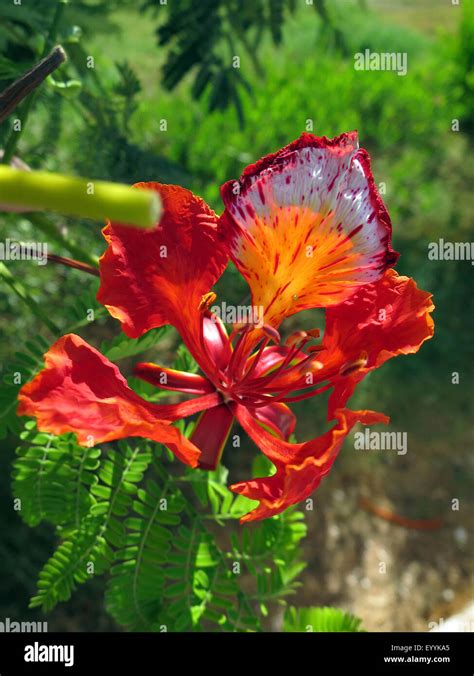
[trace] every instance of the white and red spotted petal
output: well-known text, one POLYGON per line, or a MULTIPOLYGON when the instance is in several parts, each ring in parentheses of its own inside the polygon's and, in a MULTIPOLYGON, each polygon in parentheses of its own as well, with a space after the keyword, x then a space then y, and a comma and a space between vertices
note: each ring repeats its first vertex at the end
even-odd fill
POLYGON ((361 286, 379 279, 385 270, 396 262, 398 255, 391 247, 391 224, 389 216, 374 184, 368 153, 358 147, 357 132, 351 132, 332 139, 305 134, 288 146, 248 167, 238 181, 230 181, 222 186, 222 195, 226 208, 221 220, 221 227, 230 245, 232 259, 251 287, 253 304, 264 307, 266 324, 277 326, 283 318, 304 309, 337 305, 346 300, 361 286))

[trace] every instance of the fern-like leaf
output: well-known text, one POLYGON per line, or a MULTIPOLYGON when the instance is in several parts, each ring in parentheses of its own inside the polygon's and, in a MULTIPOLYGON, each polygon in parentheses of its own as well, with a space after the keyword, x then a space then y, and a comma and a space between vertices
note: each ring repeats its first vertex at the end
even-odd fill
POLYGON ((218 523, 223 526, 229 521, 235 521, 239 519, 257 505, 257 502, 249 499, 244 496, 235 494, 227 488, 228 470, 221 464, 216 470, 211 472, 194 469, 187 469, 187 476, 201 505, 204 507, 209 506, 212 511, 212 517, 218 523))
POLYGON ((94 501, 90 489, 97 483, 98 479, 95 473, 100 464, 101 449, 78 446, 73 434, 57 436, 37 432, 34 421, 28 421, 21 436, 23 443, 17 450, 17 458, 13 466, 13 494, 20 502, 21 507, 20 514, 25 522, 31 526, 35 526, 43 520, 47 520, 53 524, 63 526, 63 532, 79 529, 83 517, 87 514, 94 501))
POLYGON ((71 538, 62 543, 40 572, 38 584, 38 593, 30 601, 30 608, 41 606, 45 612, 50 611, 58 602, 68 600, 77 584, 83 583, 91 579, 93 575, 102 573, 109 565, 113 555, 104 538, 104 517, 96 517, 89 515, 84 520, 79 530, 74 532, 71 538))
POLYGON ((137 339, 131 339, 122 333, 119 334, 111 340, 107 340, 102 342, 100 350, 105 356, 112 361, 117 361, 129 357, 135 356, 144 352, 156 346, 159 341, 171 330, 171 326, 166 326, 156 329, 152 329, 137 339))
POLYGON ((106 597, 108 609, 117 621, 132 630, 161 631, 199 630, 216 625, 223 630, 256 630, 258 621, 241 593, 226 554, 221 551, 214 537, 207 529, 202 517, 196 512, 177 484, 174 477, 167 472, 161 458, 157 457, 153 465, 154 475, 138 493, 133 503, 134 516, 125 520, 126 533, 123 539, 124 546, 117 554, 117 561, 112 569, 106 597))
POLYGON ((181 521, 180 514, 184 507, 184 501, 181 495, 170 490, 169 481, 160 487, 154 480, 148 480, 144 489, 139 489, 133 504, 134 515, 125 520, 127 531, 122 543, 123 547, 116 554, 116 562, 112 568, 106 596, 106 604, 109 611, 117 621, 129 629, 147 631, 154 627, 163 611, 163 590, 165 578, 164 569, 171 546, 173 533, 170 527, 177 526, 181 521))
POLYGON ((0 439, 5 438, 10 432, 18 437, 23 427, 23 421, 16 415, 18 393, 21 386, 31 378, 39 369, 43 362, 43 354, 49 348, 49 344, 40 334, 25 344, 22 352, 16 352, 13 359, 5 369, 0 386, 0 439))
POLYGON ((41 605, 44 610, 49 610, 55 606, 57 602, 67 600, 70 596, 76 584, 85 582, 94 575, 101 574, 110 567, 114 559, 114 550, 123 547, 125 531, 121 518, 128 513, 139 483, 151 460, 151 452, 148 447, 142 448, 138 445, 132 449, 126 442, 119 442, 119 451, 112 451, 101 464, 98 472, 99 482, 92 486, 91 491, 96 500, 89 513, 83 520, 79 529, 68 534, 68 538, 62 543, 40 573, 38 587, 38 593, 31 601, 32 608, 41 605))
POLYGON ((327 607, 315 607, 297 608, 291 607, 287 609, 284 617, 283 630, 286 632, 360 632, 364 631, 361 626, 362 621, 358 618, 337 608, 327 607))

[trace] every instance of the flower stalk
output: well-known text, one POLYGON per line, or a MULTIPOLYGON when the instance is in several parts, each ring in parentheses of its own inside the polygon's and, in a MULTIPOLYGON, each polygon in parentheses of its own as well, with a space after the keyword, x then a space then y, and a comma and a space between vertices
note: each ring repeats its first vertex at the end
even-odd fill
POLYGON ((149 228, 156 224, 160 216, 161 208, 158 196, 151 191, 131 188, 125 185, 101 181, 94 181, 55 173, 22 171, 6 166, 0 166, 0 204, 5 204, 23 207, 27 210, 49 210, 72 216, 102 220, 114 220, 134 227, 149 228))

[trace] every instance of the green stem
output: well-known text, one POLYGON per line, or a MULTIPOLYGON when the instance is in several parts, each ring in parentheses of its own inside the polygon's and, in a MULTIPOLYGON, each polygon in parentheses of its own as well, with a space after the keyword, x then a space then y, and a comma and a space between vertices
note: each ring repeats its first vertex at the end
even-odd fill
POLYGON ((48 35, 47 36, 43 50, 43 58, 47 54, 56 39, 56 37, 59 26, 60 21, 66 5, 69 3, 69 0, 58 0, 53 18, 48 35))
POLYGON ((147 228, 155 225, 159 217, 161 207, 157 193, 151 190, 135 189, 125 185, 108 182, 91 180, 47 172, 23 171, 0 165, 0 204, 12 205, 34 210, 51 210, 67 215, 100 220, 110 220, 136 227, 147 228))
MULTIPOLYGON (((5 143, 4 154, 2 160, 3 164, 10 164, 12 158, 14 154, 19 141, 26 125, 29 114, 37 95, 37 89, 24 102, 20 118, 20 127, 17 132, 12 128, 5 143)), ((50 48, 55 40, 60 21, 65 7, 69 0, 58 0, 50 29, 47 37, 45 43, 41 58, 46 57, 50 48)))

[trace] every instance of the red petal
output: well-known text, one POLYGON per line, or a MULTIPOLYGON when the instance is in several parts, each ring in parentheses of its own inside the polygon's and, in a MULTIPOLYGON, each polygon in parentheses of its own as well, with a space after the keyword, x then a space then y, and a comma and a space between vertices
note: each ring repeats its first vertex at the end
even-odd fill
POLYGON ((222 195, 226 208, 222 218, 222 226, 229 239, 232 259, 251 287, 253 305, 264 307, 264 322, 277 327, 283 318, 304 309, 337 305, 350 297, 359 286, 377 280, 387 267, 395 263, 398 256, 391 248, 391 221, 375 186, 367 153, 358 149, 357 134, 353 132, 331 139, 304 134, 290 145, 246 168, 239 182, 230 181, 222 187, 222 195))
POLYGON ((294 431, 296 423, 296 417, 289 407, 285 403, 277 402, 266 406, 257 408, 252 412, 255 418, 281 439, 287 441, 294 431))
POLYGON ((317 488, 321 480, 330 470, 346 437, 357 422, 369 425, 381 422, 388 422, 387 418, 381 414, 370 411, 350 411, 346 409, 337 411, 337 424, 330 430, 318 438, 299 444, 292 444, 279 440, 258 428, 244 408, 239 407, 238 416, 239 422, 255 442, 276 465, 276 473, 272 476, 239 483, 231 486, 232 490, 260 503, 257 508, 242 518, 240 522, 248 522, 270 517, 283 511, 288 507, 305 499, 317 488))
POLYGON ((218 236, 216 215, 203 201, 184 188, 156 183, 139 183, 134 187, 159 191, 164 207, 164 214, 158 225, 153 230, 140 230, 109 222, 102 232, 109 245, 100 261, 101 285, 97 299, 106 306, 112 316, 119 319, 126 334, 134 339, 151 329, 166 324, 173 324, 185 339, 193 355, 209 367, 209 361, 204 353, 199 336, 201 315, 198 309, 203 295, 209 292, 226 267, 228 260, 228 252, 225 244, 218 236))
MULTIPOLYGON (((290 351, 289 346, 271 346, 265 348, 260 356, 257 364, 252 373, 252 378, 256 378, 267 374, 274 369, 282 364, 290 351)), ((257 353, 248 359, 248 365, 251 365, 257 353)))
POLYGON ((416 353, 424 342, 434 335, 434 323, 430 313, 434 310, 431 294, 419 289, 413 279, 399 275, 393 270, 388 270, 382 279, 361 289, 351 300, 336 308, 329 308, 326 314, 326 327, 323 344, 327 349, 318 356, 325 366, 318 374, 318 379, 323 380, 327 374, 336 371, 357 360, 363 352, 367 355, 367 365, 349 377, 334 377, 335 390, 330 399, 330 414, 345 404, 351 395, 356 384, 370 371, 380 366, 389 359, 400 354, 416 353))
POLYGON ((205 351, 210 357, 213 363, 220 369, 225 369, 229 363, 232 353, 231 345, 224 325, 218 317, 209 313, 209 314, 203 317, 203 338, 205 345, 205 351))
POLYGON ((348 301, 340 306, 328 309, 326 313, 326 327, 323 343, 324 349, 314 354, 315 368, 308 362, 301 367, 273 379, 269 386, 269 391, 288 388, 295 390, 306 389, 328 380, 335 386, 329 400, 329 414, 328 419, 332 419, 335 410, 344 407, 352 395, 356 385, 370 371, 380 366, 387 360, 397 355, 417 352, 424 341, 432 337, 434 330, 434 324, 430 314, 434 308, 430 294, 419 289, 411 278, 399 276, 394 270, 388 270, 380 280, 361 289, 348 301), (351 364, 360 366, 352 374, 350 368, 351 364), (347 371, 349 375, 339 375, 347 371), (307 379, 312 375, 312 383, 307 379))
POLYGON ((201 453, 199 460, 199 467, 209 470, 214 470, 218 465, 232 426, 234 417, 227 405, 223 404, 206 411, 201 415, 191 436, 191 440, 194 445, 200 449, 201 453))
POLYGON ((92 445, 127 437, 145 437, 164 444, 170 448, 180 460, 193 466, 197 465, 199 450, 166 420, 160 419, 160 414, 164 408, 145 401, 130 389, 117 367, 75 334, 69 334, 59 339, 45 355, 45 368, 33 380, 22 387, 19 396, 19 415, 35 416, 40 430, 56 434, 75 432, 80 445, 92 445))

